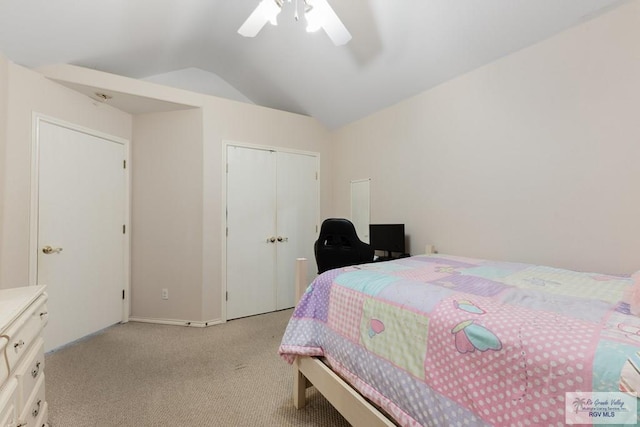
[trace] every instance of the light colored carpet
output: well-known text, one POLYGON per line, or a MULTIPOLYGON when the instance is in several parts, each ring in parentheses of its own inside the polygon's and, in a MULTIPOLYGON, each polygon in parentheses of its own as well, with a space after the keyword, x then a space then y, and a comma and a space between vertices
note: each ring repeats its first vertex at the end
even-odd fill
POLYGON ((307 389, 308 403, 304 409, 296 410, 292 403, 292 368, 278 356, 277 351, 284 329, 292 311, 286 310, 237 320, 207 328, 194 328, 136 323, 117 325, 91 337, 46 356, 46 392, 49 405, 49 419, 52 427, 99 426, 344 426, 349 425, 314 388, 307 389))

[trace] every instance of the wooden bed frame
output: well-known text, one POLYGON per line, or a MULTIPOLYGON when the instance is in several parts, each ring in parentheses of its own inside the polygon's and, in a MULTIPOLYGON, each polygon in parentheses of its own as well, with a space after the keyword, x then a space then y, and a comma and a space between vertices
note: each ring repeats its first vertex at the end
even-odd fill
MULTIPOLYGON (((315 387, 351 425, 367 427, 386 427, 397 426, 389 418, 369 402, 347 383, 316 357, 297 356, 293 364, 294 370, 293 399, 294 406, 299 410, 306 405, 306 389, 311 386, 315 387)), ((296 295, 296 303, 300 299, 308 286, 307 277, 308 259, 299 257, 296 261, 295 283, 296 295)), ((424 253, 435 253, 432 245, 427 245, 424 253)))
MULTIPOLYGON (((294 406, 299 410, 306 405, 306 388, 314 386, 352 426, 374 427, 383 426, 390 427, 396 425, 328 367, 317 357, 297 356, 293 364, 294 370, 293 399, 294 406)), ((307 267, 308 262, 306 258, 297 258, 296 263, 296 301, 298 301, 308 286, 307 279, 307 267)))

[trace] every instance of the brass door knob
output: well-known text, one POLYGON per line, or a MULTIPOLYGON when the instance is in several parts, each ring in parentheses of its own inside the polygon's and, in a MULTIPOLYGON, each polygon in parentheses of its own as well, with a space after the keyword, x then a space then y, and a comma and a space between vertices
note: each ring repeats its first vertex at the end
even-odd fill
POLYGON ((57 248, 52 247, 48 245, 44 247, 43 247, 42 251, 46 254, 51 254, 56 253, 56 254, 60 253, 63 249, 59 247, 57 248))

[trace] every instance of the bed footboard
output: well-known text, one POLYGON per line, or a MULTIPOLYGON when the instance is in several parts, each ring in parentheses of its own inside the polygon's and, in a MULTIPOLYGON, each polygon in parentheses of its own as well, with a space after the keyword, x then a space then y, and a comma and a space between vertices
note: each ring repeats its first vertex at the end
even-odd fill
POLYGON ((391 427, 396 425, 343 380, 321 361, 317 358, 311 357, 297 357, 294 363, 294 369, 297 380, 294 386, 294 405, 298 410, 305 405, 305 391, 308 385, 313 385, 350 424, 357 427, 391 427))
MULTIPOLYGON (((296 409, 302 409, 306 404, 306 388, 310 385, 307 379, 301 372, 299 368, 299 358, 293 363, 294 371, 293 400, 296 409)), ((307 284, 307 276, 308 262, 306 258, 297 258, 295 265, 295 300, 297 304, 305 291, 307 284)))
MULTIPOLYGON (((293 399, 294 406, 299 410, 306 405, 306 389, 312 385, 321 393, 348 422, 354 426, 379 427, 391 427, 396 425, 386 417, 386 416, 359 394, 320 360, 318 358, 298 356, 293 364, 294 370, 293 399)), ((296 301, 298 301, 306 290, 308 261, 304 258, 297 258, 296 263, 296 280, 295 284, 296 294, 296 301)))

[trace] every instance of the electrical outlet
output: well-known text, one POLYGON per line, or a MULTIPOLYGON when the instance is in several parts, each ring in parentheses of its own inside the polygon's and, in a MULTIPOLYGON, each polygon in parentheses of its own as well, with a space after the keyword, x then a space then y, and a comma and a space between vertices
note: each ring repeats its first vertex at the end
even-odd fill
POLYGON ((163 287, 161 296, 163 300, 168 300, 169 298, 168 288, 164 288, 163 287))

